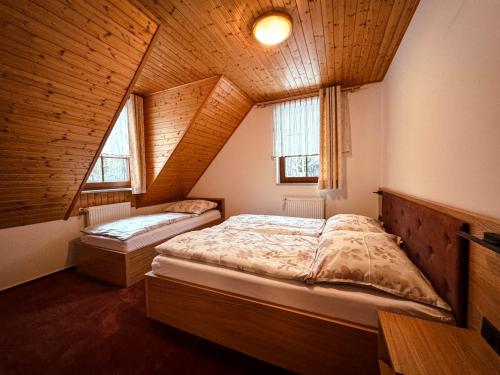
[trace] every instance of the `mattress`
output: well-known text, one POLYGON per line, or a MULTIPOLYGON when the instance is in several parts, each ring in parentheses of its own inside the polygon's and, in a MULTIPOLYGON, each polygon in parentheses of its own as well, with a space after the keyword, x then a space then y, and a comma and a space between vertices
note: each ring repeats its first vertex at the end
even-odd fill
POLYGON ((163 255, 159 255, 153 259, 152 270, 157 275, 176 279, 276 304, 322 315, 331 318, 350 322, 373 328, 378 327, 377 310, 383 310, 446 323, 454 323, 453 313, 437 308, 403 299, 381 292, 366 288, 344 285, 308 285, 300 281, 275 279, 234 270, 218 266, 199 263, 192 261, 174 258, 163 255))
POLYGON ((200 215, 157 228, 130 238, 124 241, 108 237, 92 235, 83 235, 80 240, 87 245, 94 246, 120 252, 129 252, 167 239, 171 237, 190 230, 202 225, 221 218, 221 211, 213 209, 206 212, 200 215))

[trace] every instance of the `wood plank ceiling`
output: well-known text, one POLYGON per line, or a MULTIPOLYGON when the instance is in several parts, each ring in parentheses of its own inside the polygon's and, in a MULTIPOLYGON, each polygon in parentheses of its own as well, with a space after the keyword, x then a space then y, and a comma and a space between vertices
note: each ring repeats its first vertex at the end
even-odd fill
POLYGON ((158 25, 130 3, 118 0, 67 1, 61 0, 17 0, 0 3, 1 28, 0 33, 0 110, 1 114, 0 149, 0 228, 59 219, 63 218, 78 190, 143 57, 158 25))
POLYGON ((345 86, 359 85, 382 80, 418 4, 418 0, 187 0, 134 0, 161 20, 163 28, 158 43, 135 88, 136 92, 144 95, 213 76, 223 74, 249 95, 255 102, 259 102, 297 95, 310 93, 325 85, 338 84, 345 86), (260 15, 271 10, 282 10, 293 18, 293 35, 285 42, 275 47, 266 47, 256 42, 251 33, 252 22, 260 15))
MULTIPOLYGON (((185 198, 189 192, 224 145, 252 107, 253 103, 249 97, 225 77, 216 78, 216 82, 211 79, 184 86, 172 92, 166 92, 163 96, 163 101, 158 96, 151 102, 145 101, 150 105, 156 103, 162 103, 161 116, 164 120, 165 126, 158 127, 154 124, 145 125, 146 133, 160 129, 165 130, 174 129, 179 125, 182 129, 183 135, 177 143, 179 136, 175 135, 175 149, 167 148, 167 157, 160 153, 150 155, 155 162, 159 157, 161 169, 154 180, 148 184, 147 193, 136 196, 136 206, 141 207, 185 198), (185 117, 178 115, 184 113, 183 107, 176 98, 182 100, 188 98, 195 103, 196 111, 192 112, 187 127, 185 117), (211 85, 212 89, 207 93, 206 91, 211 85)), ((150 135, 160 144, 164 134, 160 133, 150 135)))

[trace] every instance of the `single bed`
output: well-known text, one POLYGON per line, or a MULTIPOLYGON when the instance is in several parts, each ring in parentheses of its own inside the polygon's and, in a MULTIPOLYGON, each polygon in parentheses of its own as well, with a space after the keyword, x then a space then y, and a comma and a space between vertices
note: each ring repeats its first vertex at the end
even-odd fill
POLYGON ((217 266, 163 256, 155 258, 153 269, 146 277, 147 315, 152 318, 296 372, 303 373, 319 373, 366 374, 377 373, 377 309, 383 309, 461 325, 465 325, 466 269, 467 257, 466 244, 455 236, 456 231, 465 229, 466 224, 444 214, 405 200, 384 192, 382 204, 382 220, 388 223, 389 230, 403 239, 405 252, 435 286, 436 291, 453 309, 452 313, 418 303, 405 300, 382 293, 345 285, 325 286, 321 285, 307 286, 300 281, 274 279, 217 266))
POLYGON ((156 253, 155 246, 177 235, 188 231, 201 229, 219 224, 224 221, 224 199, 199 198, 217 203, 217 207, 198 215, 189 215, 185 218, 167 225, 160 225, 128 238, 120 239, 101 235, 83 234, 75 246, 76 255, 77 271, 81 273, 121 286, 128 287, 143 279, 145 273, 151 270, 151 263, 156 253))

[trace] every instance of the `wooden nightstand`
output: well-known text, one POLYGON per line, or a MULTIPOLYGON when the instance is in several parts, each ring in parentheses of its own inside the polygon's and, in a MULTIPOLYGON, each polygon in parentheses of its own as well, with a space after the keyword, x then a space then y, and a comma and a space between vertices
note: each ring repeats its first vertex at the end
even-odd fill
POLYGON ((500 375, 500 357, 487 344, 478 333, 472 330, 424 320, 398 314, 379 311, 379 367, 382 375, 390 374, 417 375, 430 374, 442 375, 469 374, 500 375))

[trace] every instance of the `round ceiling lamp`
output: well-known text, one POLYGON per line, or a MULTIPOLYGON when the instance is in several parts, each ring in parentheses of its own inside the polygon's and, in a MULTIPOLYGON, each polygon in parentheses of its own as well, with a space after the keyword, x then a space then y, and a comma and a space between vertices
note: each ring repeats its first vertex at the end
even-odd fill
POLYGON ((259 17, 254 23, 252 31, 255 38, 261 43, 267 45, 276 45, 286 40, 291 35, 292 29, 292 20, 290 16, 284 13, 276 12, 270 12, 259 17))

